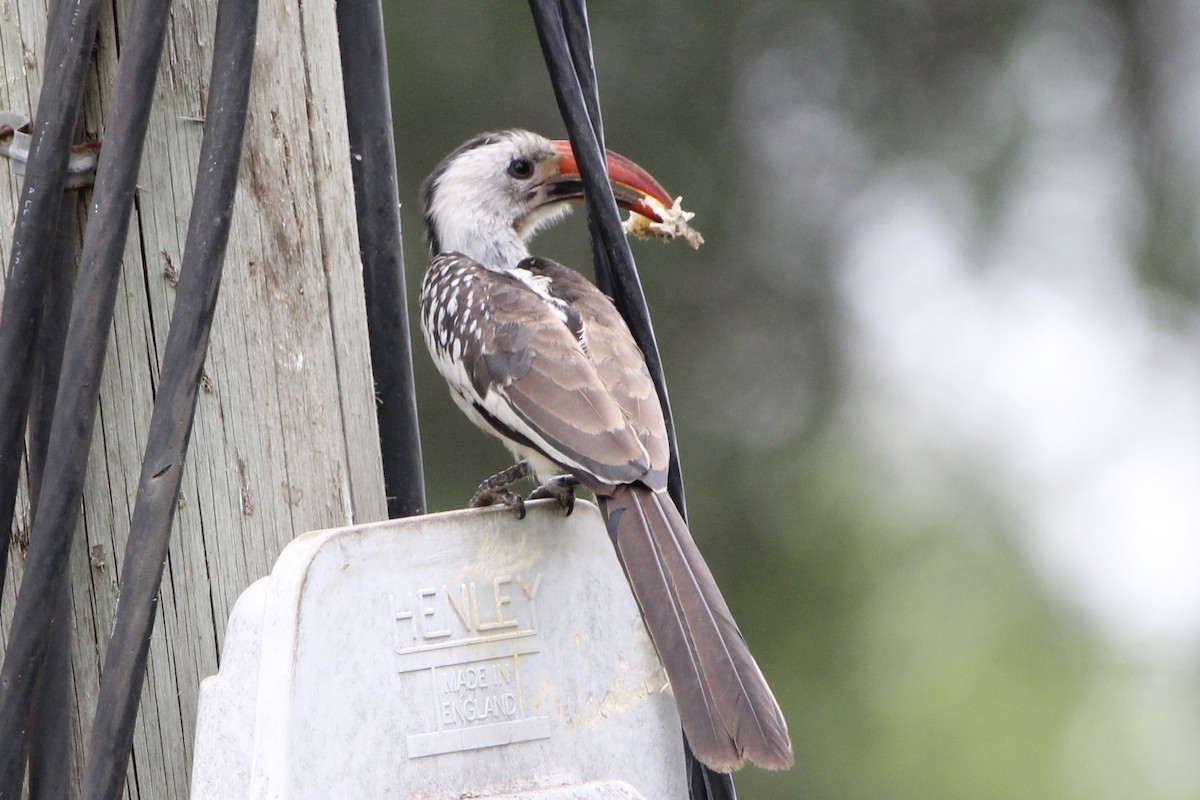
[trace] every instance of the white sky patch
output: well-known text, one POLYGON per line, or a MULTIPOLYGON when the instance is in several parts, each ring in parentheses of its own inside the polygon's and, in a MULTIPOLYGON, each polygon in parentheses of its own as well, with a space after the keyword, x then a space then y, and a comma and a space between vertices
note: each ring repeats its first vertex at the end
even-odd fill
MULTIPOLYGON (((968 470, 1007 498, 1031 563, 1067 603, 1083 611, 1131 657, 1187 664, 1200 656, 1200 313, 1181 302, 1170 320, 1155 315, 1154 301, 1143 289, 1133 267, 1145 213, 1135 148, 1118 88, 1125 54, 1115 22, 1100 3, 1075 0, 1046 6, 1030 18, 998 61, 977 63, 969 115, 931 121, 927 139, 943 148, 945 157, 899 161, 874 149, 858 130, 854 97, 869 104, 872 74, 847 69, 856 62, 853 37, 827 36, 801 47, 794 36, 767 39, 763 56, 745 73, 737 112, 750 154, 758 154, 761 242, 789 243, 791 236, 835 232, 834 268, 849 323, 845 351, 853 378, 846 409, 881 459, 901 465, 899 493, 915 503, 937 503, 938 471, 968 470), (978 192, 978 174, 1000 158, 1005 167, 986 206, 978 192), (967 139, 941 136, 947 125, 984 119, 967 139)), ((1166 128, 1184 175, 1200 170, 1200 61, 1194 48, 1200 6, 1186 0, 1161 4, 1158 56, 1173 67, 1162 90, 1172 97, 1166 128)), ((760 260, 801 280, 805 270, 772 250, 760 260)), ((823 17, 804 27, 817 32, 838 24, 823 17)))
MULTIPOLYGON (((855 338, 848 346, 859 371, 865 411, 885 418, 873 429, 885 433, 878 445, 929 456, 958 456, 980 461, 1005 485, 997 487, 1029 521, 1024 543, 1045 579, 1071 603, 1085 610, 1113 640, 1140 657, 1193 655, 1200 650, 1200 410, 1200 365, 1188 343, 1169 331, 1157 329, 1139 302, 1136 288, 1102 267, 1093 282, 1064 278, 1077 265, 1065 264, 1058 275, 1039 268, 1036 260, 976 267, 963 243, 946 200, 954 191, 927 191, 907 180, 885 181, 855 211, 841 273, 855 338)), ((1002 246, 998 258, 1011 256, 1002 246)))

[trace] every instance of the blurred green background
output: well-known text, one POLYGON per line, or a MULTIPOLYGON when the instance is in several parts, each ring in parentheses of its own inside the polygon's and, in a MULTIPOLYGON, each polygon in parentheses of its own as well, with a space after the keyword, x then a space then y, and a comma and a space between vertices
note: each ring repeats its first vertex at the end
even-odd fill
MULTIPOLYGON (((691 210, 708 243, 696 253, 681 243, 634 243, 671 389, 693 530, 788 717, 798 764, 790 773, 740 772, 736 783, 743 798, 1140 798, 1200 798, 1200 217, 1200 5, 1191 0, 861 0, 841 2, 593 2, 590 13, 609 146, 644 165, 691 210)), ((512 126, 565 135, 525 3, 440 2, 386 4, 410 301, 426 262, 417 186, 445 153, 477 132, 512 126)), ((481 478, 508 463, 505 451, 460 417, 419 343, 416 364, 430 508, 462 506, 481 478)), ((536 240, 535 252, 590 270, 583 215, 536 240)))

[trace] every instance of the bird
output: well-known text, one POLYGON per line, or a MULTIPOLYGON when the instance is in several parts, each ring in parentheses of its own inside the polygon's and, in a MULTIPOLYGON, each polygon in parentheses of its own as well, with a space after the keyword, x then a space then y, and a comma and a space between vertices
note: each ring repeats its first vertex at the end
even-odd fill
MULTIPOLYGON (((422 185, 421 196, 431 259, 420 289, 420 321, 426 345, 455 402, 475 425, 499 438, 518 459, 515 465, 482 482, 469 505, 505 504, 524 517, 524 499, 509 487, 530 476, 541 482, 528 498, 554 498, 570 513, 578 486, 592 491, 664 670, 690 747, 702 764, 724 773, 750 762, 767 769, 787 769, 795 761, 783 714, 736 623, 683 518, 666 491, 670 453, 663 411, 643 355, 613 302, 578 272, 529 252, 528 241, 538 232, 561 218, 584 195, 579 170, 569 142, 513 128, 475 136, 445 156, 422 185)), ((606 167, 617 205, 658 223, 673 203, 656 179, 632 161, 609 150, 606 167)))

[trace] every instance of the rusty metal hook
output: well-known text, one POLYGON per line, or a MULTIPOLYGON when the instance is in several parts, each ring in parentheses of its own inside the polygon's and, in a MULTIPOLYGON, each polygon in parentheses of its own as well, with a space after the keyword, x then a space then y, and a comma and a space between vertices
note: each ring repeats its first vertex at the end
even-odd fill
MULTIPOLYGON (((10 158, 13 175, 23 176, 29 156, 32 139, 32 125, 29 117, 19 112, 9 111, 0 111, 0 155, 10 158)), ((73 190, 89 187, 94 183, 100 145, 99 140, 90 140, 71 146, 64 189, 73 190)))

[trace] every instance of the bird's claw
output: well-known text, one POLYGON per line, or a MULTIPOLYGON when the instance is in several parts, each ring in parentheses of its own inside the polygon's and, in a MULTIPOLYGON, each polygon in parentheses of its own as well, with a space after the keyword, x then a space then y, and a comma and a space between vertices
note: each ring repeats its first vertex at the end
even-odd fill
POLYGON ((500 488, 481 486, 472 497, 468 505, 473 508, 487 507, 493 505, 503 504, 515 513, 518 519, 523 519, 526 515, 524 499, 518 494, 506 488, 500 488))
POLYGON ((580 484, 579 480, 571 475, 560 475, 552 478, 532 491, 528 496, 530 500, 546 498, 555 499, 565 512, 563 516, 570 516, 574 510, 575 502, 575 492, 580 484))
MULTIPOLYGON (((515 482, 530 476, 532 470, 527 462, 523 461, 492 476, 482 482, 469 502, 469 507, 476 508, 502 504, 515 512, 518 519, 524 519, 526 512, 524 499, 509 488, 515 482)), ((551 478, 528 494, 528 500, 548 498, 554 499, 564 510, 566 516, 570 516, 575 507, 575 492, 581 482, 573 475, 565 474, 551 478)))
POLYGON ((469 502, 469 507, 476 508, 499 504, 503 504, 516 513, 518 520, 526 517, 523 497, 507 488, 514 483, 530 475, 530 468, 527 462, 523 461, 488 478, 481 483, 469 502))

